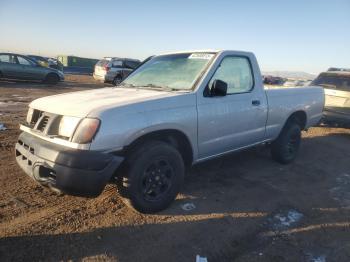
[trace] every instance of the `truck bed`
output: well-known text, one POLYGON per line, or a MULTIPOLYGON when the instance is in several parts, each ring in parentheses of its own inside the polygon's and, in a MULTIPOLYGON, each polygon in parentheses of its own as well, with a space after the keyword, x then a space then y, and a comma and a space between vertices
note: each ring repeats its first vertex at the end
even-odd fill
POLYGON ((324 104, 324 92, 322 87, 312 86, 306 87, 289 87, 287 88, 283 87, 265 88, 265 91, 269 107, 267 123, 266 124, 266 132, 267 136, 273 139, 277 137, 284 124, 285 121, 293 112, 302 111, 306 112, 306 129, 318 123, 322 115, 324 104))

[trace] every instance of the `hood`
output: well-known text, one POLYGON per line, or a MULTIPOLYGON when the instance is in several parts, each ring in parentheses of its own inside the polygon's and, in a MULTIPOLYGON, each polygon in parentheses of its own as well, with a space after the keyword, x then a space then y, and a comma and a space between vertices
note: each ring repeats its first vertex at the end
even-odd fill
POLYGON ((37 99, 30 103, 30 107, 38 110, 56 114, 68 116, 83 117, 88 116, 90 112, 104 109, 108 109, 151 100, 156 99, 174 96, 181 94, 177 92, 170 92, 151 90, 128 88, 115 88, 105 88, 68 93, 50 96, 37 99))

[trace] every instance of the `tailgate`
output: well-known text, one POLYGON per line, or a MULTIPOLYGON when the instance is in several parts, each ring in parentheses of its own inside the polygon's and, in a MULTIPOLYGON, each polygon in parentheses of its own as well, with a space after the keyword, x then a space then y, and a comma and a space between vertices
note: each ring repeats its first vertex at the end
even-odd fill
POLYGON ((105 68, 104 70, 104 67, 100 66, 97 66, 96 64, 94 72, 96 74, 94 75, 103 76, 106 74, 105 68))

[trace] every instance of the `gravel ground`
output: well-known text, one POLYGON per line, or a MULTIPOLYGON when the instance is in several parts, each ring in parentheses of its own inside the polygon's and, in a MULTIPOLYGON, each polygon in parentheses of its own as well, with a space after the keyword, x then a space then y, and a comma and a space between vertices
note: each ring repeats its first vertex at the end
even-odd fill
POLYGON ((267 147, 259 147, 206 162, 188 170, 184 187, 178 198, 166 211, 153 215, 142 215, 124 206, 117 193, 114 185, 109 185, 98 198, 89 199, 58 195, 38 185, 24 174, 14 162, 14 145, 19 134, 18 125, 24 121, 28 103, 38 97, 92 88, 102 88, 103 84, 95 83, 90 76, 67 76, 66 82, 54 87, 36 83, 0 81, 0 124, 4 124, 7 130, 0 130, 0 261, 159 261, 194 262, 197 254, 208 258, 208 262, 242 261, 350 261, 350 129, 317 126, 304 133, 302 145, 298 159, 292 164, 285 166, 272 161, 267 147))

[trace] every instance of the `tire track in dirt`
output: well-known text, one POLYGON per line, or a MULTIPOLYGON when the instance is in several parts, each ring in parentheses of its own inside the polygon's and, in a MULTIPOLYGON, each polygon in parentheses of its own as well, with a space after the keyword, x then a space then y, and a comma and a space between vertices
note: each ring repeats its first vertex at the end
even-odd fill
MULTIPOLYGON (((0 235, 7 236, 16 234, 26 232, 37 224, 46 224, 49 228, 53 218, 57 218, 71 212, 75 210, 87 209, 88 210, 94 207, 99 206, 99 204, 111 199, 117 194, 113 188, 107 188, 99 198, 93 199, 87 199, 71 197, 65 197, 61 202, 56 204, 53 206, 49 206, 33 211, 26 212, 19 216, 11 220, 0 223, 0 235)), ((31 208, 28 206, 27 210, 31 208)))

